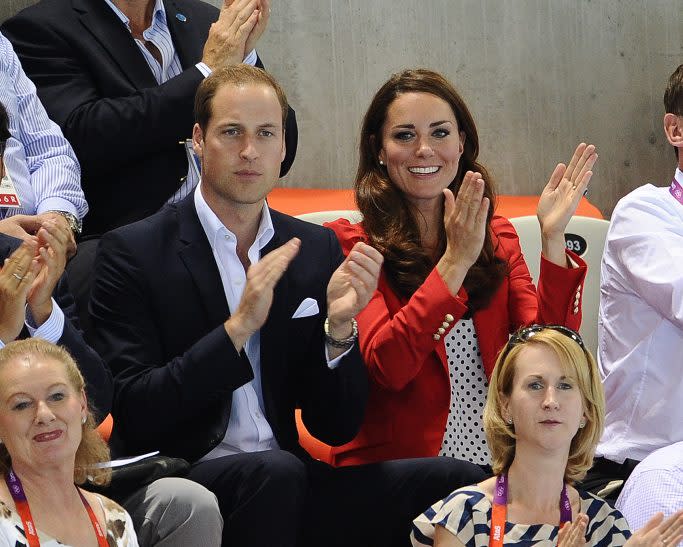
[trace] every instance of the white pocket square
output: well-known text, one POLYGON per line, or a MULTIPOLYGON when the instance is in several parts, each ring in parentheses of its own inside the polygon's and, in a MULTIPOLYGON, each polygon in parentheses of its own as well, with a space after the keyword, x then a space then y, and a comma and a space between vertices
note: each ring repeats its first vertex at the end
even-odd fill
POLYGON ((307 317, 315 315, 319 313, 319 308, 317 303, 315 299, 311 298, 305 298, 298 307, 294 314, 293 313, 292 319, 301 318, 307 317))

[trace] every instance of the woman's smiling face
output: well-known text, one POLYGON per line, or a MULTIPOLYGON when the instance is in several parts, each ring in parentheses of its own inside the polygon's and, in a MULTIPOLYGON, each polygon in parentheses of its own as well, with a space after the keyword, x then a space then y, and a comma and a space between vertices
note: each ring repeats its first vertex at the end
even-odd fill
POLYGON ((464 133, 460 132, 454 112, 446 101, 430 93, 418 92, 410 92, 398 95, 388 108, 386 119, 382 129, 382 147, 379 153, 379 159, 385 164, 390 179, 406 196, 411 202, 419 206, 426 205, 428 201, 443 200, 442 191, 452 183, 456 176, 464 144, 464 133))
POLYGON ((76 452, 82 438, 82 420, 87 414, 85 394, 76 390, 69 382, 65 365, 54 359, 43 355, 30 354, 4 363, 0 369, 0 438, 7 448, 14 466, 42 467, 74 462, 76 452))

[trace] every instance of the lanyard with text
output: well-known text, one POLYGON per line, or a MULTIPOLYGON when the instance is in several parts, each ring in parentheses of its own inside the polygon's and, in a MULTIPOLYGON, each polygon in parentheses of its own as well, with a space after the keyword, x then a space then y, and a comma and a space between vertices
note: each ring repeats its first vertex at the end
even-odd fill
POLYGON ((671 183, 670 188, 670 192, 677 201, 683 205, 683 187, 674 179, 671 183))
MULTIPOLYGON (((5 475, 5 480, 16 507, 17 512, 22 520, 25 535, 29 547, 38 547, 40 544, 37 531, 30 510, 29 505, 20 480, 11 468, 5 475)), ((97 519, 90 505, 81 492, 77 489, 95 531, 98 541, 99 547, 108 547, 108 543, 97 519)))
MULTIPOLYGON (((503 546, 507 509, 508 483, 507 472, 497 477, 492 510, 491 527, 489 547, 499 547, 503 546)), ((572 513, 571 504, 567 492, 566 484, 564 485, 561 492, 560 501, 560 526, 566 522, 571 522, 572 518, 572 513)))

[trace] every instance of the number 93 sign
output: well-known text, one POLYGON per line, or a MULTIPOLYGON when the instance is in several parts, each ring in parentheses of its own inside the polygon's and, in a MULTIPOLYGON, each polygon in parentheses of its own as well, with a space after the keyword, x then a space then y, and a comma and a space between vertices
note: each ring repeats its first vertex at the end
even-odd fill
POLYGON ((576 234, 565 233, 565 238, 566 248, 571 251, 580 256, 581 256, 586 252, 587 248, 587 243, 585 239, 581 236, 576 234))

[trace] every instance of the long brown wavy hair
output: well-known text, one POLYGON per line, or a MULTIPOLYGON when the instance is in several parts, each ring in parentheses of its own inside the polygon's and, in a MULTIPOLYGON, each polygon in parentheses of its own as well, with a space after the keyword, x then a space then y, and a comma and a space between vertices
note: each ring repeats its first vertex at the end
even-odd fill
MULTIPOLYGON (((489 198, 491 204, 487 220, 490 224, 496 198, 491 177, 485 167, 476 162, 479 150, 478 136, 474 120, 463 100, 451 83, 438 73, 425 69, 409 69, 393 75, 376 93, 366 113, 362 124, 359 148, 359 163, 354 186, 357 205, 363 216, 363 226, 371 244, 383 254, 386 275, 394 290, 406 297, 410 297, 424 281, 436 264, 433 257, 424 247, 421 241, 416 215, 419 214, 400 189, 390 180, 386 168, 379 164, 379 153, 382 147, 382 130, 390 105, 401 94, 414 92, 431 94, 444 100, 451 106, 459 128, 465 135, 464 148, 455 178, 449 186, 456 196, 465 173, 469 170, 480 173, 485 182, 484 196, 489 198)), ((466 276, 464 286, 468 293, 468 304, 471 311, 485 307, 507 273, 507 262, 495 256, 490 230, 487 230, 481 254, 466 276)), ((442 223, 438 238, 437 256, 442 256, 446 248, 446 234, 442 223)))

